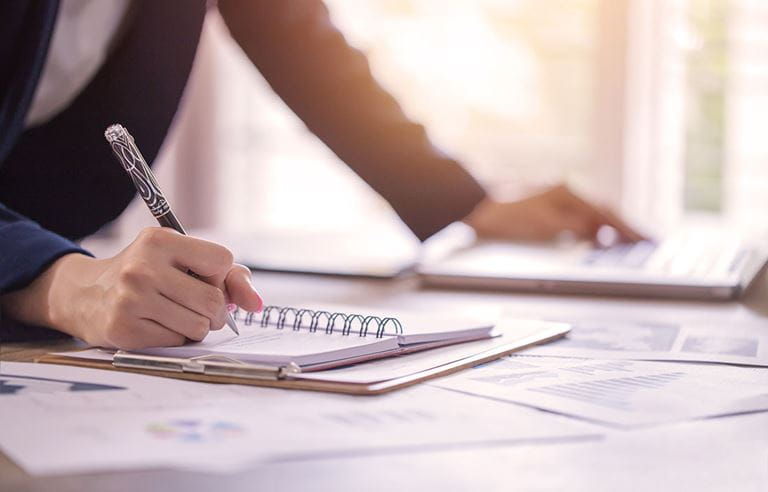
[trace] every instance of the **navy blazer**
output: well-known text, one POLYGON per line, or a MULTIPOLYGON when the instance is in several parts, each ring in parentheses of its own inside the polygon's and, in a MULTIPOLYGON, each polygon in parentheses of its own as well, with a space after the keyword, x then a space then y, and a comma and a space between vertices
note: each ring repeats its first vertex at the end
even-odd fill
MULTIPOLYGON (((31 0, 24 2, 0 2, 0 254, 0 294, 24 287, 57 258, 72 251, 84 252, 71 241, 91 234, 120 214, 136 192, 112 158, 102 136, 104 128, 117 120, 131 129, 149 162, 154 159, 177 109, 192 64, 206 8, 204 0, 185 2, 182 9, 175 0, 134 0, 125 29, 95 77, 67 109, 43 125, 22 132, 23 124, 46 54, 57 11, 57 0, 31 0)), ((392 97, 375 82, 364 55, 350 47, 331 23, 328 11, 320 0, 219 0, 218 6, 232 34, 274 90, 325 143, 391 204, 404 221, 421 240, 468 213, 485 196, 482 187, 457 163, 433 148, 423 127, 408 120, 392 97)))
MULTIPOLYGON (((26 286, 61 255, 73 252, 87 253, 71 241, 87 236, 118 216, 134 196, 135 190, 119 166, 115 166, 109 148, 103 140, 103 130, 117 120, 132 129, 150 163, 156 156, 179 104, 192 64, 206 9, 204 0, 185 2, 183 9, 175 0, 139 0, 132 3, 125 26, 107 60, 87 86, 68 108, 45 124, 23 131, 24 121, 43 65, 58 9, 58 0, 33 0, 0 3, 0 34, 0 83, 2 103, 0 107, 0 294, 26 286)), ((4 341, 27 337, 36 331, 0 316, 0 336, 4 341)))

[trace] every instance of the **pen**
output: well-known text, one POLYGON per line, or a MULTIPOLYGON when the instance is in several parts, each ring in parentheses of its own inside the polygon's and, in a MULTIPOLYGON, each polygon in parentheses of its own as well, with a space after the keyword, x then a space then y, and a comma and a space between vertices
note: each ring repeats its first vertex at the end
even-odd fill
MULTIPOLYGON (((117 159, 125 170, 130 176, 138 192, 159 224, 163 227, 169 227, 186 236, 186 232, 163 195, 152 172, 135 143, 134 139, 122 125, 114 124, 106 129, 104 135, 117 159)), ((227 312, 226 324, 235 334, 239 335, 238 327, 231 313, 227 312)), ((197 274, 188 269, 187 273, 196 278, 200 278, 197 274)))

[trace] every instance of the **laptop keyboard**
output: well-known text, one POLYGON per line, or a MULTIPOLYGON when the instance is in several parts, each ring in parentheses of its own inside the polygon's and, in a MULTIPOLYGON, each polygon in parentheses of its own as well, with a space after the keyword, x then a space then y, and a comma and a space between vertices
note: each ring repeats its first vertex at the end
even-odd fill
POLYGON ((644 267, 646 263, 651 256, 657 249, 657 244, 650 241, 642 241, 632 244, 620 244, 606 248, 591 250, 582 260, 583 264, 591 266, 608 267, 615 267, 637 269, 644 267))
POLYGON ((592 250, 582 260, 583 264, 594 267, 628 269, 642 269, 648 272, 674 276, 707 276, 713 272, 730 273, 741 257, 737 244, 714 240, 710 237, 706 239, 695 235, 681 235, 659 243, 644 241, 632 244, 620 244, 608 248, 592 250))

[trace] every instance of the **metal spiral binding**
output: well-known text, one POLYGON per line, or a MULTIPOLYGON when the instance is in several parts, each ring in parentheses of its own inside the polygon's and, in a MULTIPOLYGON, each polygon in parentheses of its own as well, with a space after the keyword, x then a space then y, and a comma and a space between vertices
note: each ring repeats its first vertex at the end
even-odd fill
POLYGON ((360 337, 365 337, 375 326, 377 339, 383 337, 386 331, 387 325, 393 327, 395 333, 403 334, 403 326, 397 318, 391 317, 367 316, 328 311, 270 305, 264 307, 259 320, 257 313, 247 311, 241 312, 239 308, 232 314, 237 319, 242 319, 245 325, 249 326, 258 321, 262 327, 273 326, 279 329, 284 329, 289 325, 293 331, 298 331, 305 327, 311 332, 324 331, 327 335, 338 331, 343 335, 349 335, 355 330, 360 337))

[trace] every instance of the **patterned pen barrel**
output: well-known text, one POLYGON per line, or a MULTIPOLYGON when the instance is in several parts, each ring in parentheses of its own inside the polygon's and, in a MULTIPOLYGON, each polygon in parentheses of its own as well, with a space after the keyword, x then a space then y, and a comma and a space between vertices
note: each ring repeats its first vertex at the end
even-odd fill
MULTIPOLYGON (((152 172, 138 148, 132 136, 122 125, 114 124, 107 128, 104 134, 113 151, 114 155, 131 178, 139 194, 153 215, 161 226, 171 228, 186 236, 186 232, 180 222, 171 209, 152 172)), ((238 327, 232 315, 228 313, 226 322, 235 334, 239 334, 238 327)), ((199 278, 193 271, 187 271, 192 277, 199 278)))

